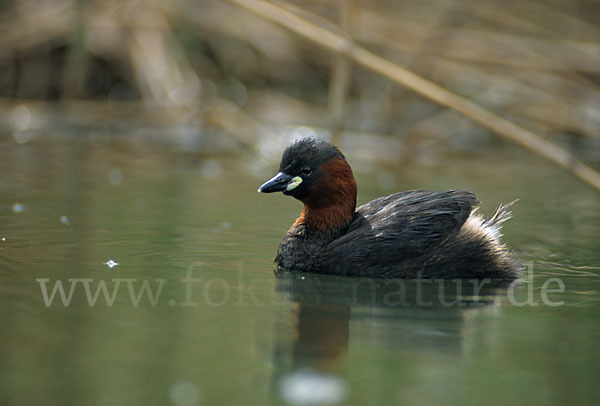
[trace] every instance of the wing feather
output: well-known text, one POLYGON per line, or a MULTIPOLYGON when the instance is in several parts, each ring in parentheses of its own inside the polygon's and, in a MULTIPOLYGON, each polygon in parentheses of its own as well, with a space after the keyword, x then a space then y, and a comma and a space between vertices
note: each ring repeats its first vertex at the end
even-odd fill
POLYGON ((458 233, 477 203, 477 199, 473 193, 461 190, 438 192, 415 190, 416 191, 403 192, 376 199, 358 208, 355 217, 348 230, 344 235, 328 244, 327 249, 335 257, 339 254, 345 255, 349 260, 356 259, 379 262, 383 259, 401 261, 418 257, 441 244, 449 237, 458 233))

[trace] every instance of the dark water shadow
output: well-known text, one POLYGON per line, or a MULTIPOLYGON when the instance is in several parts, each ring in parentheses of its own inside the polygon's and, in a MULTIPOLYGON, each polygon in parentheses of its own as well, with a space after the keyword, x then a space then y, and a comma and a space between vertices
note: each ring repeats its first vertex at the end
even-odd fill
POLYGON ((292 339, 282 339, 285 335, 276 333, 278 340, 274 348, 273 359, 275 364, 272 387, 280 399, 287 403, 337 404, 342 402, 348 392, 342 365, 350 350, 350 343, 367 346, 401 350, 406 349, 453 354, 459 357, 462 351, 467 314, 496 304, 500 295, 506 293, 506 287, 483 281, 469 280, 419 280, 354 278, 283 271, 276 271, 277 281, 277 290, 286 300, 295 304, 293 318, 295 329, 292 339), (313 397, 308 399, 302 398, 308 393, 313 397))

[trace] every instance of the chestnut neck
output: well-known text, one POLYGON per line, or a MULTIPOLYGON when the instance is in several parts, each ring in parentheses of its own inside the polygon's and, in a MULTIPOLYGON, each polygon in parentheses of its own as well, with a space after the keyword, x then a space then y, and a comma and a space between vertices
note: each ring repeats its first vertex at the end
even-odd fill
POLYGON ((303 224, 314 230, 321 232, 326 232, 334 230, 345 225, 351 221, 354 215, 356 204, 357 187, 350 165, 342 158, 332 158, 320 167, 322 174, 318 182, 313 185, 311 193, 307 198, 303 200, 304 207, 299 217, 293 225, 303 224))

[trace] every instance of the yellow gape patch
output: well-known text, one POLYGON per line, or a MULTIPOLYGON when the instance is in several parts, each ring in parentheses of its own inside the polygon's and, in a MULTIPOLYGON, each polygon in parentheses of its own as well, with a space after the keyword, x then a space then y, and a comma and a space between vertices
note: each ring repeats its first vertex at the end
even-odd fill
POLYGON ((298 186, 303 182, 303 179, 301 177, 297 176, 293 178, 292 179, 286 186, 286 191, 290 191, 292 190, 298 186))

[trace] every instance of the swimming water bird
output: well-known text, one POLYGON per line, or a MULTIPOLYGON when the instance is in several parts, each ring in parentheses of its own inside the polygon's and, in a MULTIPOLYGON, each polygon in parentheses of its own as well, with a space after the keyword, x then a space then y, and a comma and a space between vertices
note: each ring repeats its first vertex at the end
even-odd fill
POLYGON ((339 149, 324 141, 307 136, 296 141, 284 151, 278 173, 257 190, 263 193, 282 192, 299 200, 304 204, 304 208, 283 239, 278 249, 275 261, 280 268, 298 271, 341 275, 392 278, 442 278, 511 280, 518 277, 520 267, 515 257, 500 240, 500 224, 511 217, 510 204, 500 206, 487 220, 475 213, 478 201, 473 193, 464 190, 440 191, 413 190, 378 198, 361 206, 356 211, 357 186, 350 166, 339 149))

